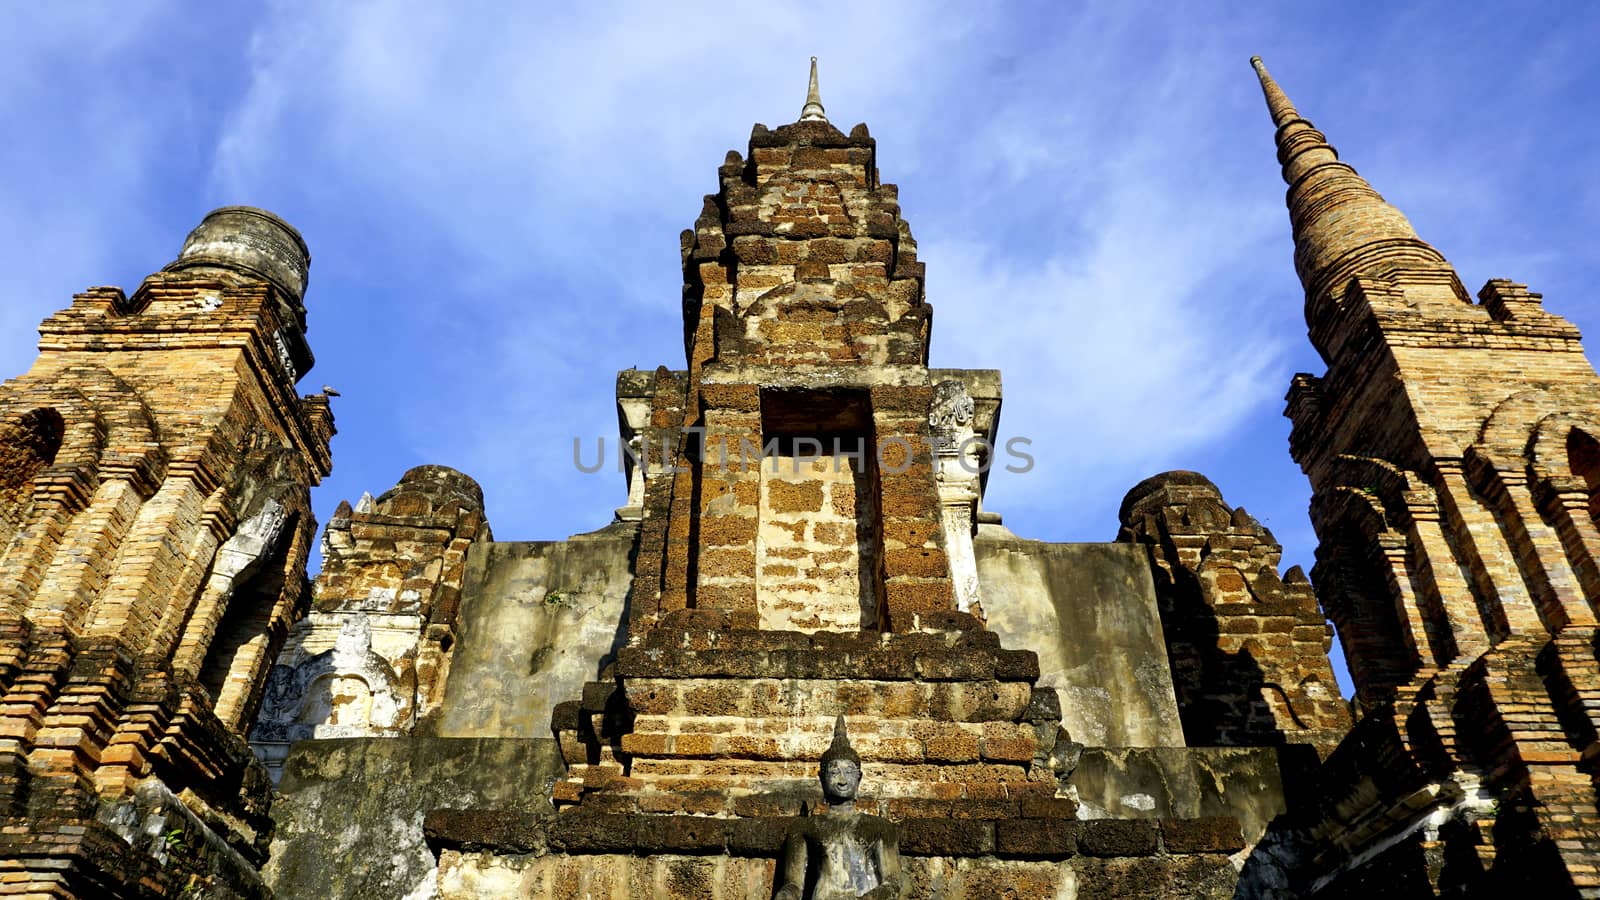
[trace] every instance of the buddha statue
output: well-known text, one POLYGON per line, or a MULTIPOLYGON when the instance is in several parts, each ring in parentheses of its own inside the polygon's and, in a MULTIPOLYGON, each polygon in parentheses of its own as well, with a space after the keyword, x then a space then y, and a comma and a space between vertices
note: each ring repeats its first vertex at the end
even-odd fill
POLYGON ((836 719, 833 741, 821 757, 819 774, 827 808, 823 813, 798 818, 786 838, 778 870, 776 900, 883 900, 900 897, 902 884, 897 827, 887 819, 856 811, 854 803, 862 776, 860 757, 850 745, 843 715, 836 719))

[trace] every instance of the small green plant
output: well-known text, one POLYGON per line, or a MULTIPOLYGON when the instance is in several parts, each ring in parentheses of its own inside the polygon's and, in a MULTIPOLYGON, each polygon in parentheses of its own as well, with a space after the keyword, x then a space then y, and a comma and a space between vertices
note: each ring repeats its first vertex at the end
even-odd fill
POLYGON ((163 836, 163 842, 167 851, 171 853, 182 853, 187 847, 184 833, 181 828, 174 828, 165 832, 163 836))
POLYGON ((556 606, 565 605, 569 599, 569 595, 563 592, 557 591, 549 591, 545 594, 544 601, 545 605, 556 606))

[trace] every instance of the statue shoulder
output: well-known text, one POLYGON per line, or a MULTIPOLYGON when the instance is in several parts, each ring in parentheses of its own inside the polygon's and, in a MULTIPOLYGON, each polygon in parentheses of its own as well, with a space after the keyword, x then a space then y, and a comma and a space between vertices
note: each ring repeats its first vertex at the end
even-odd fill
POLYGON ((796 816, 788 823, 785 834, 787 838, 808 838, 815 837, 818 831, 816 818, 808 816, 796 816))
POLYGON ((874 815, 866 814, 861 814, 858 824, 858 832, 864 836, 884 840, 893 840, 897 838, 899 830, 899 826, 889 819, 874 815))

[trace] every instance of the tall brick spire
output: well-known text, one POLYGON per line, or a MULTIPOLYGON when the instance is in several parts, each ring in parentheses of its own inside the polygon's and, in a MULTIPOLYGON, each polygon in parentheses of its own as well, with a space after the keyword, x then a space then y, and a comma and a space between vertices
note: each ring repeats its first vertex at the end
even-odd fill
POLYGON ((1260 57, 1250 58, 1259 78, 1267 105, 1277 129, 1275 140, 1284 180, 1289 186, 1287 200, 1295 243, 1295 265, 1307 294, 1308 318, 1313 315, 1313 305, 1326 298, 1337 300, 1351 276, 1363 273, 1375 274, 1398 267, 1433 268, 1448 265, 1435 249, 1419 238, 1404 214, 1384 200, 1349 164, 1342 162, 1324 134, 1300 114, 1268 72, 1260 57))

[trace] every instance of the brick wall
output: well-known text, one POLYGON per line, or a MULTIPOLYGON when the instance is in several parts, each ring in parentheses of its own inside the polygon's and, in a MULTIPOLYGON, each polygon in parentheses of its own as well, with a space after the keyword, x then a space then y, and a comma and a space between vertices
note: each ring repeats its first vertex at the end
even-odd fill
POLYGON ((870 468, 854 459, 830 456, 816 459, 789 454, 776 456, 762 465, 757 554, 756 601, 763 629, 854 631, 877 627, 876 500, 870 468))

